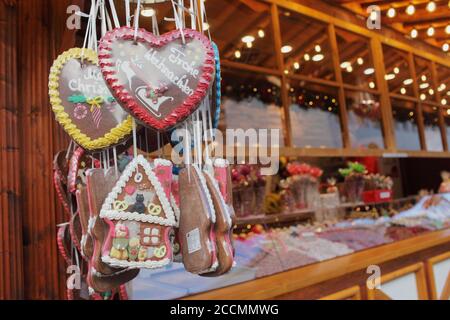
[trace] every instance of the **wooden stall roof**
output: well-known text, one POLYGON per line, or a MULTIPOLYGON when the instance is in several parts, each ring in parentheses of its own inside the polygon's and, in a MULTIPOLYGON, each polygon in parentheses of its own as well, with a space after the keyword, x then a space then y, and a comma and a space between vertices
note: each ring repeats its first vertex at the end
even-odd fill
POLYGON ((418 32, 418 38, 434 46, 441 48, 444 43, 448 43, 450 39, 450 33, 446 33, 446 28, 450 23, 450 6, 448 0, 437 0, 433 1, 427 0, 421 0, 407 1, 401 0, 397 1, 375 0, 334 0, 329 1, 367 18, 368 15, 367 8, 374 5, 378 6, 381 10, 382 24, 390 27, 401 32, 407 36, 410 36, 411 30, 416 29, 418 32), (410 14, 406 13, 406 8, 413 3, 415 10, 415 14, 410 14), (434 10, 427 11, 427 7, 431 1, 435 3, 434 10), (429 27, 433 27, 435 30, 434 34, 430 36, 426 32, 429 27), (387 16, 387 11, 392 9, 395 10, 395 15, 391 17, 387 16))

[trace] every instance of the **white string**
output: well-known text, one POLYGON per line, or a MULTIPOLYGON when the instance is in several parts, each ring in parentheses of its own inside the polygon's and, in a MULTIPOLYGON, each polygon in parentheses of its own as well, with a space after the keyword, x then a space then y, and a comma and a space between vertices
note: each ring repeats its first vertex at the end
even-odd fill
POLYGON ((156 12, 156 10, 152 17, 152 28, 153 34, 158 36, 160 35, 159 30, 158 22, 156 12))
POLYGON ((207 125, 207 119, 206 104, 204 99, 202 102, 201 109, 202 116, 203 136, 204 143, 205 145, 206 157, 207 163, 210 159, 210 154, 208 142, 207 125))
POLYGON ((126 22, 126 26, 129 27, 131 26, 131 22, 130 9, 130 0, 125 0, 125 6, 126 22))
POLYGON ((138 30, 139 25, 139 21, 141 5, 141 0, 137 0, 137 5, 136 12, 134 18, 134 40, 136 43, 138 30))
POLYGON ((171 0, 172 5, 173 9, 174 16, 176 28, 179 30, 181 35, 183 44, 185 44, 186 43, 184 33, 182 26, 182 24, 179 17, 177 9, 176 10, 177 3, 174 2, 174 0, 171 0))
POLYGON ((114 166, 115 170, 115 175, 117 179, 118 177, 118 170, 117 157, 117 153, 116 146, 114 146, 113 149, 114 166))
POLYGON ((194 0, 190 0, 190 8, 191 24, 191 29, 196 30, 196 20, 195 13, 194 0))
POLYGON ((102 37, 106 34, 107 30, 106 12, 105 11, 105 2, 104 0, 100 0, 101 4, 100 10, 101 20, 101 31, 102 37))
POLYGON ((110 8, 111 8, 111 12, 114 22, 115 28, 119 28, 120 27, 120 23, 118 17, 114 2, 114 0, 109 0, 110 8))

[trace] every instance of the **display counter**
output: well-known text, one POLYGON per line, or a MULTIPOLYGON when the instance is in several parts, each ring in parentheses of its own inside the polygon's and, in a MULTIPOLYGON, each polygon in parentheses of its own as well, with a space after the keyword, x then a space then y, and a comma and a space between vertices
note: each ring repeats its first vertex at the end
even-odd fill
POLYGON ((414 206, 391 217, 385 216, 375 219, 348 219, 329 225, 323 223, 321 228, 316 225, 282 221, 283 225, 276 224, 257 227, 248 224, 246 237, 241 229, 235 237, 236 256, 235 260, 236 266, 228 274, 214 278, 203 277, 187 273, 179 262, 162 269, 151 271, 142 269, 139 275, 129 286, 130 299, 317 299, 321 298, 364 299, 429 299, 448 298, 450 283, 450 194, 437 196, 421 198, 414 206), (366 282, 377 284, 381 280, 381 290, 378 286, 373 290, 369 290, 366 282))

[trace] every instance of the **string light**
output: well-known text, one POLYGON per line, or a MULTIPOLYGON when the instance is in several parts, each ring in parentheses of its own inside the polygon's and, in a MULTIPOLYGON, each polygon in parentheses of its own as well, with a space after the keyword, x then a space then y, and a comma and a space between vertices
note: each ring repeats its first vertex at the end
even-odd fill
POLYGON ((255 37, 251 35, 247 35, 241 38, 242 42, 246 43, 250 43, 254 41, 255 41, 255 37))
POLYGON ((400 90, 400 92, 403 96, 404 95, 406 94, 406 90, 403 86, 400 90))
POLYGON ((293 68, 297 70, 300 69, 300 64, 298 62, 294 62, 293 66, 295 67, 293 68))
POLYGON ((324 59, 324 55, 322 54, 317 54, 313 56, 312 59, 313 61, 318 62, 324 59))
POLYGON ((306 61, 310 61, 310 55, 306 53, 304 56, 304 60, 306 61))
POLYGON ((319 45, 315 45, 315 51, 319 53, 321 52, 321 46, 319 45))
POLYGON ((371 81, 370 83, 369 81, 369 88, 374 89, 375 87, 375 83, 371 81))
POLYGON ((415 12, 416 11, 414 6, 412 3, 408 5, 406 9, 406 13, 409 15, 413 15, 415 12))
POLYGON ((416 29, 412 29, 410 33, 410 36, 413 38, 417 38, 418 36, 418 31, 416 29))
MULTIPOLYGON (((447 101, 444 97, 441 101, 442 106, 443 105, 447 105, 447 101)), ((448 113, 448 110, 447 111, 448 113)))
POLYGON ((346 69, 347 72, 351 73, 353 70, 353 68, 350 64, 346 69))
POLYGON ((364 70, 364 74, 366 75, 370 75, 373 74, 375 70, 373 69, 375 68, 368 68, 364 70))
POLYGON ((400 73, 400 69, 397 67, 396 66, 393 70, 393 71, 395 74, 399 74, 400 73))
POLYGON ((442 49, 444 52, 448 52, 450 49, 450 45, 448 43, 444 43, 442 47, 442 49))
POLYGON ((260 29, 259 31, 258 29, 258 35, 260 38, 264 38, 265 37, 265 33, 264 30, 260 29))
POLYGON ((429 86, 429 84, 427 83, 423 83, 419 85, 420 89, 427 89, 429 86))
POLYGON ((403 82, 403 84, 407 86, 407 85, 411 85, 413 83, 413 79, 405 79, 403 82))
POLYGON ((234 54, 237 59, 239 59, 241 56, 241 52, 238 50, 236 50, 234 54))
POLYGON ((281 52, 285 54, 286 54, 292 51, 293 47, 292 49, 292 46, 288 45, 284 45, 286 46, 281 47, 281 52))
POLYGON ((422 75, 421 78, 422 81, 427 81, 427 76, 426 75, 422 75))
POLYGON ((246 42, 246 46, 249 48, 252 48, 253 46, 253 42, 246 42))
POLYGON ((434 95, 434 89, 430 88, 428 92, 429 92, 429 95, 434 95))
POLYGON ((361 57, 360 56, 357 60, 358 65, 363 65, 364 63, 364 59, 361 57))
POLYGON ((427 30, 427 34, 430 38, 431 37, 435 34, 435 30, 433 26, 430 26, 427 30))
POLYGON ((394 74, 386 74, 385 77, 386 80, 389 81, 395 79, 396 75, 394 74))
POLYGON ((390 18, 394 18, 396 16, 396 12, 395 8, 391 7, 392 8, 389 8, 387 12, 387 16, 390 18))
POLYGON ((450 115, 450 109, 447 109, 446 113, 447 111, 447 115, 450 115))
POLYGON ((450 34, 450 24, 446 26, 445 30, 446 34, 450 34))
POLYGON ((426 100, 426 94, 422 93, 420 96, 420 98, 422 101, 426 100))
POLYGON ((444 83, 440 84, 440 86, 438 87, 438 91, 441 92, 445 90, 446 89, 446 85, 444 83))
POLYGON ((427 4, 426 9, 429 12, 434 12, 436 9, 436 3, 433 1, 431 1, 427 4))
POLYGON ((344 69, 345 69, 350 66, 351 66, 351 63, 347 61, 345 61, 341 63, 340 67, 344 69))

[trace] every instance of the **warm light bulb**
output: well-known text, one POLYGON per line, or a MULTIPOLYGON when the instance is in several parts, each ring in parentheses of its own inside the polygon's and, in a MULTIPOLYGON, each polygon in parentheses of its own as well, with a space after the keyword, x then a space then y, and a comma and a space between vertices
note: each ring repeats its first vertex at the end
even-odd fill
POLYGON ((418 36, 418 31, 416 29, 412 29, 410 33, 410 36, 413 38, 417 38, 418 36))
POLYGON ((415 12, 415 8, 413 4, 411 2, 411 4, 407 6, 406 11, 407 14, 409 15, 413 15, 415 12))
POLYGON ((294 62, 293 67, 294 65, 294 69, 298 70, 300 68, 300 64, 298 62, 294 62))
POLYGON ((375 70, 373 69, 375 68, 368 68, 364 70, 364 74, 366 75, 370 75, 373 74, 375 70))
POLYGON ((389 8, 387 12, 387 16, 390 18, 394 18, 396 16, 396 12, 395 8, 391 7, 392 8, 389 8))
POLYGON ((375 87, 375 83, 373 82, 369 82, 369 88, 374 89, 375 87))
POLYGON ((429 12, 434 12, 436 9, 436 3, 433 1, 431 1, 427 4, 426 9, 429 12))
POLYGON ((446 34, 450 34, 450 24, 446 26, 445 30, 446 34))
POLYGON ((430 88, 428 92, 429 92, 429 95, 434 95, 434 89, 430 88))
POLYGON ((427 81, 427 76, 426 75, 422 75, 421 78, 422 81, 427 81))
POLYGON ((435 31, 434 27, 430 26, 427 30, 427 34, 430 38, 431 37, 435 34, 435 31))
POLYGON ((413 79, 405 79, 403 82, 404 85, 411 85, 413 83, 413 79))
POLYGON ((446 105, 447 103, 447 101, 444 97, 441 101, 442 106, 443 105, 446 105))
POLYGON ((444 43, 442 47, 442 49, 444 52, 448 52, 450 49, 450 45, 448 43, 444 43))
POLYGON ((358 65, 363 65, 364 63, 364 59, 361 57, 360 56, 357 60, 358 65))
POLYGON ((385 77, 386 80, 389 81, 395 79, 396 75, 394 74, 386 74, 385 77))
POLYGON ((350 73, 353 72, 353 68, 350 64, 346 69, 346 71, 350 73))
POLYGON ((400 69, 397 67, 396 66, 393 70, 395 74, 399 74, 400 73, 400 69))
POLYGON ((447 111, 447 115, 450 115, 450 109, 447 109, 446 113, 447 111))
POLYGON ((260 38, 264 38, 265 37, 265 33, 264 30, 260 29, 259 31, 258 29, 258 35, 260 38))
POLYGON ((307 61, 311 60, 310 59, 310 55, 306 53, 304 56, 304 60, 307 61))
POLYGON ((255 41, 255 37, 251 35, 247 35, 243 37, 242 37, 241 41, 245 43, 250 43, 254 41, 255 41))
POLYGON ((239 59, 241 56, 241 52, 238 50, 236 50, 234 54, 237 59, 239 59))
POLYGON ((246 42, 246 46, 249 48, 252 48, 253 46, 252 42, 246 42))
POLYGON ((321 52, 321 46, 319 45, 315 45, 315 51, 319 53, 321 52))
POLYGON ((400 92, 403 96, 404 95, 406 94, 406 90, 403 86, 400 90, 400 92))
POLYGON ((312 59, 313 61, 318 62, 324 59, 324 55, 322 54, 317 54, 313 56, 312 59))
POLYGON ((423 94, 423 92, 420 96, 420 98, 422 101, 426 100, 426 94, 423 94))
POLYGON ((281 52, 285 54, 291 52, 293 48, 291 47, 293 46, 288 45, 284 45, 286 46, 281 47, 281 52))

